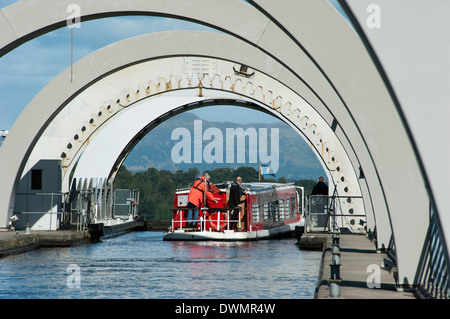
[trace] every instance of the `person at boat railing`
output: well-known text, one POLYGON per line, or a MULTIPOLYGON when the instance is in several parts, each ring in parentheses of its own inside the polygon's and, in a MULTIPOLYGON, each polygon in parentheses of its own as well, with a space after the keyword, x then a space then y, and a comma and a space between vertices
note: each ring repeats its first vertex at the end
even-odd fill
MULTIPOLYGON (((244 192, 240 186, 242 182, 242 177, 238 176, 235 181, 235 182, 232 183, 230 190, 230 194, 228 203, 228 207, 234 209, 232 213, 231 220, 237 220, 239 217, 239 221, 241 219, 242 209, 242 205, 245 201, 246 200, 241 200, 241 196, 245 193, 244 192)), ((229 229, 233 229, 238 226, 238 222, 232 222, 229 229)))
POLYGON ((195 181, 194 184, 190 190, 188 197, 188 201, 187 208, 188 208, 187 225, 190 226, 197 227, 197 220, 199 216, 199 212, 200 208, 206 206, 206 200, 209 200, 217 204, 217 201, 214 197, 211 191, 211 185, 209 181, 210 176, 207 172, 203 176, 195 181))

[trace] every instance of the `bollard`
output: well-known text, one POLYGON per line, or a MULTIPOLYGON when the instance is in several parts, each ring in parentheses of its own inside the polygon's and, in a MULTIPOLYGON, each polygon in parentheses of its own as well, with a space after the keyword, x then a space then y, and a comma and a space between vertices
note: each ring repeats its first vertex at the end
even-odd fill
POLYGON ((342 279, 330 279, 329 281, 330 297, 332 298, 336 298, 340 297, 340 286, 342 282, 342 279))
POLYGON ((330 279, 340 279, 340 264, 330 264, 330 279))
MULTIPOLYGON (((329 284, 330 296, 331 298, 335 298, 340 297, 340 286, 342 282, 342 280, 340 277, 340 265, 341 267, 340 258, 340 252, 338 251, 333 251, 332 254, 332 262, 330 265, 330 279, 328 280, 329 284)), ((336 245, 332 245, 338 248, 336 249, 340 248, 336 245)))
POLYGON ((332 253, 339 253, 340 251, 339 245, 333 244, 332 245, 332 253))
POLYGON ((25 234, 30 234, 31 232, 31 227, 28 225, 26 225, 25 228, 25 234))
POLYGON ((332 264, 339 265, 340 265, 340 259, 341 253, 337 252, 332 253, 332 264))
POLYGON ((330 297, 335 298, 340 297, 340 286, 342 282, 342 280, 340 277, 340 264, 330 264, 330 277, 331 277, 328 281, 329 283, 330 297))
POLYGON ((339 233, 332 233, 332 244, 339 245, 340 238, 339 233))

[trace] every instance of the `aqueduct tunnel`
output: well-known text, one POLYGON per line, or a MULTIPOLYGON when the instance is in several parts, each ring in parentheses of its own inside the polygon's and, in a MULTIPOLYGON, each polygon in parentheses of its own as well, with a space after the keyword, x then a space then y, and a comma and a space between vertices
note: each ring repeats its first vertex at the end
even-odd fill
MULTIPOLYGON (((155 114, 148 116, 148 123, 179 108, 203 101, 225 99, 252 103, 276 115, 317 146, 317 153, 338 191, 363 196, 368 226, 376 228, 378 249, 394 250, 397 260, 400 284, 406 287, 420 285, 425 268, 434 266, 424 258, 432 240, 438 240, 440 256, 448 266, 448 233, 450 218, 444 212, 449 203, 445 182, 450 176, 447 166, 449 155, 439 144, 450 134, 442 121, 448 113, 448 77, 443 76, 441 67, 449 65, 442 39, 448 39, 449 28, 444 12, 448 12, 449 5, 438 1, 434 7, 423 4, 408 8, 404 2, 379 1, 382 12, 382 28, 368 28, 367 23, 369 1, 349 0, 340 2, 352 22, 353 28, 327 0, 309 1, 286 1, 282 7, 268 0, 247 1, 184 1, 182 7, 178 1, 97 1, 79 0, 82 21, 120 15, 157 15, 189 20, 216 28, 224 33, 184 31, 163 33, 132 38, 98 50, 76 63, 77 76, 75 82, 66 81, 71 70, 66 70, 49 83, 30 103, 15 123, 0 150, 2 184, 0 188, 0 227, 6 228, 13 212, 17 185, 34 161, 51 158, 63 161, 63 176, 68 176, 82 151, 94 154, 100 150, 83 143, 87 138, 92 146, 113 121, 146 103, 156 102, 156 96, 181 101, 152 107, 155 114), (245 65, 256 71, 253 78, 238 78, 231 67, 245 65), (189 69, 189 58, 206 59, 209 68, 203 70, 189 69), (445 131, 431 129, 421 121, 425 116, 430 124, 445 131), (423 44, 411 51, 411 44, 421 40, 423 44), (52 128, 64 127, 59 134, 51 134, 52 128), (412 31, 404 34, 400 26, 406 26, 412 31), (422 12, 433 12, 433 20, 422 12), (83 136, 72 144, 74 135, 83 136), (323 144, 328 152, 320 152, 323 144)), ((66 25, 68 1, 51 0, 46 3, 19 1, 1 10, 0 25, 4 31, 0 37, 0 54, 4 55, 32 38, 66 25)), ((109 174, 124 148, 118 147, 102 174, 109 174)))

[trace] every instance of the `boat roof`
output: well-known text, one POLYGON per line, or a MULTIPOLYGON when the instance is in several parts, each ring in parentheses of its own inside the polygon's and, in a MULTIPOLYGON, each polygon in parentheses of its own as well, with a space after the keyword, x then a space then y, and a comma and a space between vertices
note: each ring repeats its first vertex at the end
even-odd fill
MULTIPOLYGON (((241 183, 241 188, 246 190, 253 191, 261 191, 266 190, 283 187, 290 186, 294 186, 294 183, 285 183, 263 182, 251 182, 249 183, 241 183)), ((225 181, 217 184, 213 184, 216 186, 222 191, 226 191, 226 189, 230 188, 233 182, 229 181, 225 181)), ((177 189, 177 192, 182 192, 189 191, 191 187, 189 187, 185 188, 177 189)))
POLYGON ((254 182, 252 183, 242 183, 241 186, 243 188, 253 190, 260 190, 272 188, 276 188, 290 186, 294 186, 294 183, 281 183, 261 182, 254 182))

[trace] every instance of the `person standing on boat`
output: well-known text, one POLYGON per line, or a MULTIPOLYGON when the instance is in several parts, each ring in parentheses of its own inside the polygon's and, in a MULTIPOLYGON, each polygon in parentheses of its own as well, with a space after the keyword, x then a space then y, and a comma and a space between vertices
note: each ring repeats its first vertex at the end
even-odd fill
MULTIPOLYGON (((231 219, 235 220, 239 217, 239 221, 241 218, 241 213, 242 205, 245 201, 246 200, 241 200, 241 197, 243 193, 242 189, 240 186, 242 182, 242 179, 239 175, 234 182, 232 184, 230 190, 230 194, 228 203, 228 207, 234 209, 232 215, 231 219)), ((233 229, 233 227, 230 228, 233 229)))
POLYGON ((318 181, 316 185, 313 188, 311 195, 328 195, 328 187, 326 183, 324 181, 324 177, 322 176, 320 176, 318 181))
POLYGON ((195 181, 194 184, 190 190, 188 197, 188 203, 187 208, 189 208, 187 217, 188 221, 188 225, 195 227, 197 226, 197 220, 199 216, 199 211, 201 207, 205 207, 206 199, 211 201, 217 204, 217 201, 210 190, 211 188, 209 180, 210 176, 207 172, 203 176, 195 181), (204 187, 206 183, 206 188, 204 187))

